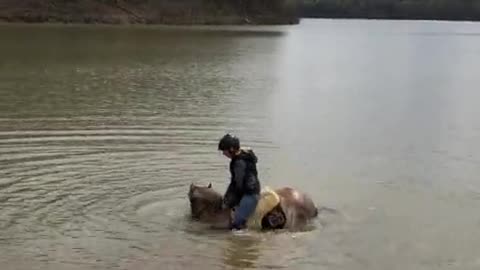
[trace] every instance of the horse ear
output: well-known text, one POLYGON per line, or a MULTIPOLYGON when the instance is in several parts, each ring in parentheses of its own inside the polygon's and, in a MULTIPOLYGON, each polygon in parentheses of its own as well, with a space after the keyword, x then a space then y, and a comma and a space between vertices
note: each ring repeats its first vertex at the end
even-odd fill
POLYGON ((208 188, 212 188, 212 184, 210 183, 209 182, 208 188))

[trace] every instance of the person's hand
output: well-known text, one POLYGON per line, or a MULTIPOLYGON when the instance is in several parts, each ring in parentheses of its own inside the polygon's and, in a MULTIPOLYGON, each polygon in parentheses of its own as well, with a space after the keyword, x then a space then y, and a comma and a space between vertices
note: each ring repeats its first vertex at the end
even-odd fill
POLYGON ((226 204, 224 203, 226 202, 222 202, 221 208, 223 209, 221 210, 229 209, 228 205, 226 204))

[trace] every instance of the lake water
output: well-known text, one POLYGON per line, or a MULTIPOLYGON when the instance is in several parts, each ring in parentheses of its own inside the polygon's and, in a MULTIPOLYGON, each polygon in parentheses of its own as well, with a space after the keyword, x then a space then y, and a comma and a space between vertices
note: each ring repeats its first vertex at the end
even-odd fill
POLYGON ((301 24, 293 26, 231 27, 90 26, 42 25, 0 25, 0 261, 2 270, 25 269, 365 269, 373 270, 396 269, 480 269, 480 225, 480 24, 464 22, 335 20, 302 20, 301 24), (209 184, 223 194, 228 182, 228 161, 216 151, 217 141, 226 131, 238 134, 244 146, 252 146, 259 158, 258 167, 263 187, 292 186, 309 193, 319 205, 337 209, 338 214, 321 213, 311 229, 303 232, 245 233, 211 232, 189 220, 187 194, 190 183, 209 184))

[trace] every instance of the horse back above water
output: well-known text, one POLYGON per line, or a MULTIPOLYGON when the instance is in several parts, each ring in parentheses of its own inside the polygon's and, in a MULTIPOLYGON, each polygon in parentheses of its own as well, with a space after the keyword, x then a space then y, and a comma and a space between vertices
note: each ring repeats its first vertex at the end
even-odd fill
MULTIPOLYGON (((207 186, 200 186, 192 183, 189 188, 188 195, 190 203, 191 217, 195 220, 209 224, 216 228, 227 229, 232 221, 231 209, 222 209, 222 195, 213 189, 211 183, 207 186)), ((309 195, 305 193, 290 187, 282 187, 277 189, 271 190, 279 197, 278 204, 271 207, 282 211, 285 218, 284 229, 296 231, 297 230, 302 230, 310 221, 318 216, 318 211, 317 207, 309 195)), ((263 190, 262 195, 268 191, 263 190)))

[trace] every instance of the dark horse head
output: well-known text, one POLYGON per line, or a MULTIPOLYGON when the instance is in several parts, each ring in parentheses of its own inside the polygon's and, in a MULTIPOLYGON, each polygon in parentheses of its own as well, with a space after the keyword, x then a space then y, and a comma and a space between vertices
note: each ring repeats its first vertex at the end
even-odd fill
POLYGON ((199 220, 204 221, 208 221, 217 220, 219 215, 226 211, 222 209, 222 202, 223 198, 220 193, 216 192, 212 187, 211 183, 207 186, 198 186, 192 183, 189 190, 188 195, 190 203, 191 213, 192 217, 199 220))

